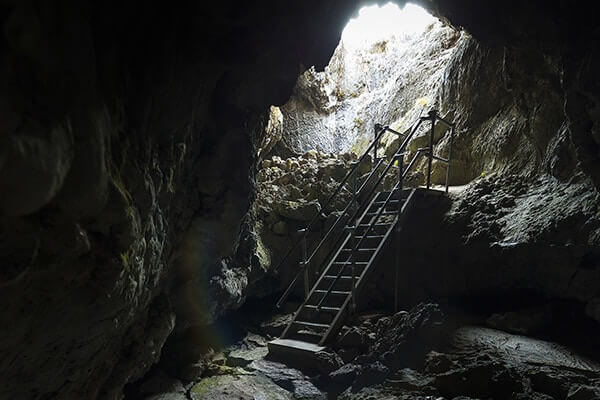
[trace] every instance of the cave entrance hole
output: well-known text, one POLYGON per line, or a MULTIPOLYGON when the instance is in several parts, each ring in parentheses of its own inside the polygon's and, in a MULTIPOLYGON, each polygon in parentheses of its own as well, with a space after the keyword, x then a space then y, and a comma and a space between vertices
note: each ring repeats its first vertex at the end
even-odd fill
POLYGON ((268 127, 258 155, 262 161, 273 156, 284 158, 302 155, 308 151, 315 151, 327 154, 362 153, 372 139, 374 127, 377 123, 403 129, 411 125, 424 109, 441 106, 438 99, 444 79, 444 71, 462 38, 465 34, 445 24, 419 6, 409 3, 402 8, 392 2, 381 6, 369 6, 361 8, 356 17, 349 21, 342 33, 341 39, 324 71, 317 71, 313 66, 300 75, 289 101, 279 107, 271 107, 268 127))
MULTIPOLYGON (((372 141, 376 124, 387 125, 399 132, 406 132, 419 117, 435 107, 448 119, 449 108, 441 101, 445 74, 456 51, 467 34, 444 23, 420 7, 409 3, 402 8, 391 2, 385 5, 364 7, 348 23, 328 65, 321 72, 312 67, 299 76, 291 97, 285 105, 271 107, 263 139, 258 148, 257 198, 254 205, 257 218, 257 258, 266 270, 278 266, 299 229, 303 228, 318 214, 347 172, 372 141)), ((294 276, 298 265, 288 260, 285 268, 278 268, 274 285, 281 284, 275 291, 284 289, 294 276)), ((390 159, 398 146, 398 136, 385 133, 377 156, 390 159)), ((426 163, 424 158, 407 182, 408 186, 424 184, 426 163)), ((425 146, 428 136, 427 124, 423 124, 421 132, 416 134, 409 151, 425 146)), ((445 164, 433 169, 433 183, 445 184, 446 168, 445 164)), ((444 133, 438 139, 444 147, 444 133)))

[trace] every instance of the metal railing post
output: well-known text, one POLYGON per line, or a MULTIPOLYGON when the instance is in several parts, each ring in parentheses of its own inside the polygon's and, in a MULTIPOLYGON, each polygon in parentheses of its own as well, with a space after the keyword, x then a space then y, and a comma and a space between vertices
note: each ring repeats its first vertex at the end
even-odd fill
POLYGON ((435 124, 437 113, 436 109, 429 111, 429 117, 431 120, 431 128, 429 140, 428 156, 427 179, 427 186, 426 184, 427 189, 430 189, 431 183, 431 175, 433 156, 433 147, 435 128, 435 124))
MULTIPOLYGON (((356 252, 354 248, 354 242, 356 239, 356 233, 357 221, 352 221, 353 226, 350 231, 351 237, 351 241, 353 250, 352 254, 351 277, 352 275, 351 292, 352 306, 352 310, 355 310, 355 284, 354 282, 355 274, 356 252)), ((356 202, 358 196, 357 191, 358 181, 357 183, 358 167, 354 176, 353 189, 353 197, 356 202)), ((342 265, 341 269, 345 268, 345 265, 342 265)))
POLYGON ((382 127, 380 124, 375 124, 374 137, 375 145, 374 143, 373 156, 372 165, 376 165, 375 164, 377 160, 377 153, 379 145, 379 136, 378 134, 382 127))
POLYGON ((399 284, 400 268, 400 229, 398 223, 398 227, 395 233, 397 242, 395 248, 396 246, 395 263, 395 274, 394 297, 394 312, 398 311, 399 284))
MULTIPOLYGON (((386 130, 399 134, 386 126, 377 125, 375 138, 344 177, 322 207, 323 210, 329 210, 335 204, 334 200, 347 192, 347 183, 353 184, 351 201, 345 201, 345 208, 325 234, 321 236, 315 248, 308 249, 307 240, 308 231, 314 232, 315 225, 321 220, 323 214, 328 214, 323 211, 313 218, 305 229, 299 231, 303 236, 292 245, 278 263, 277 270, 301 247, 300 264, 302 269, 298 271, 286 289, 277 302, 277 307, 281 307, 283 303, 303 279, 305 295, 310 295, 311 283, 321 273, 320 268, 326 262, 333 261, 329 258, 336 254, 335 249, 329 251, 324 260, 319 261, 312 277, 309 265, 316 257, 319 251, 327 249, 326 244, 330 242, 336 245, 342 241, 351 239, 342 233, 338 233, 340 223, 345 225, 343 231, 350 230, 353 240, 357 241, 352 253, 353 263, 348 258, 343 265, 356 267, 358 263, 356 250, 373 227, 374 221, 365 233, 357 239, 357 224, 364 210, 359 203, 369 204, 380 185, 386 184, 384 180, 393 166, 393 162, 388 163, 384 157, 377 158, 380 139, 386 130), (379 160, 359 188, 358 184, 359 174, 358 167, 371 153, 373 149, 374 158, 379 160), (383 165, 383 171, 378 170, 383 165), (372 177, 377 178, 372 182, 372 177), (353 182, 348 181, 353 178, 353 182), (357 209, 352 211, 353 207, 357 209)), ((398 181, 385 202, 386 205, 392 197, 394 192, 400 192, 403 188, 403 180, 416 163, 425 152, 429 150, 428 177, 428 189, 431 185, 431 172, 433 159, 447 161, 440 157, 434 156, 433 151, 434 132, 436 120, 451 126, 451 154, 453 137, 455 130, 455 124, 447 122, 438 115, 437 111, 431 110, 426 117, 420 116, 408 133, 399 135, 400 137, 405 136, 401 141, 397 152, 398 162, 398 181), (403 164, 404 151, 422 124, 426 120, 431 120, 430 147, 420 148, 407 164, 403 164)), ((339 278, 338 276, 321 299, 316 307, 319 308, 339 278)), ((360 270, 353 270, 352 290, 357 290, 356 283, 356 274, 361 275, 360 270)), ((449 169, 446 171, 447 186, 449 186, 449 169)), ((408 199, 412 198, 413 190, 408 199)), ((345 270, 341 269, 339 276, 345 270)), ((352 293, 353 299, 357 293, 352 293)), ((450 153, 449 159, 453 157, 450 153)))
POLYGON ((455 124, 452 124, 451 129, 450 135, 449 152, 447 165, 446 172, 446 185, 445 192, 448 193, 449 184, 450 172, 452 157, 453 140, 455 128, 455 124))
MULTIPOLYGON (((352 193, 353 195, 352 200, 357 208, 357 209, 361 207, 359 206, 358 191, 358 172, 359 168, 356 168, 354 173, 352 185, 352 193)), ((352 224, 355 224, 355 221, 352 221, 352 224)))
POLYGON ((304 272, 303 275, 304 279, 304 283, 305 299, 308 299, 310 292, 310 278, 308 262, 307 257, 307 236, 306 238, 307 227, 298 231, 302 235, 301 242, 301 259, 299 263, 301 268, 304 268, 304 272))
MULTIPOLYGON (((356 304, 355 283, 356 257, 357 253, 356 248, 355 241, 357 241, 356 234, 356 223, 353 230, 351 230, 352 238, 352 246, 353 250, 352 254, 351 275, 351 289, 352 311, 354 312, 356 309, 356 304)), ((344 266, 341 267, 344 268, 344 266)))
POLYGON ((400 221, 401 213, 402 209, 400 200, 402 195, 403 185, 403 173, 404 175, 403 167, 404 153, 402 152, 398 154, 398 185, 400 193, 399 192, 398 206, 397 211, 398 219, 395 231, 396 246, 395 259, 395 271, 394 294, 394 312, 398 311, 399 280, 400 272, 400 248, 401 250, 400 242, 401 236, 400 238, 401 226, 400 221))
POLYGON ((404 190, 403 189, 403 167, 404 153, 399 153, 397 157, 398 167, 398 182, 400 191, 404 190))

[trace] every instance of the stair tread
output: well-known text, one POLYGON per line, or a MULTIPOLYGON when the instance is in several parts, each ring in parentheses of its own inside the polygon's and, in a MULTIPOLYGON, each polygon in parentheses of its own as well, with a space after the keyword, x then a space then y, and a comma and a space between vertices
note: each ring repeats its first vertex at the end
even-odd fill
POLYGON ((364 248, 352 249, 344 248, 340 251, 348 252, 349 251, 360 251, 364 252, 371 251, 375 251, 378 249, 376 248, 364 248))
MULTIPOLYGON (((333 264, 336 265, 350 265, 354 263, 351 261, 334 261, 333 264)), ((367 265, 368 263, 368 261, 356 261, 355 264, 360 265, 367 265)))
MULTIPOLYGON (((352 277, 350 276, 343 276, 327 275, 322 276, 325 278, 332 279, 352 279, 352 277)), ((356 277, 355 278, 356 280, 356 277)))
POLYGON ((383 238, 386 236, 384 235, 366 235, 368 236, 361 235, 357 235, 353 237, 356 239, 360 239, 364 238, 368 239, 383 238))
MULTIPOLYGON (((347 295, 352 293, 349 291, 337 291, 333 290, 328 292, 331 294, 338 294, 343 295, 341 294, 347 295)), ((322 289, 316 289, 315 292, 320 293, 326 293, 329 291, 322 289)))
POLYGON ((342 309, 340 307, 322 306, 319 307, 315 305, 310 305, 306 304, 302 307, 313 309, 328 311, 338 311, 342 309))
POLYGON ((318 333, 313 331, 302 329, 300 329, 292 334, 299 336, 304 336, 316 338, 320 338, 322 337, 322 333, 318 333))
POLYGON ((300 325, 311 327, 323 328, 327 328, 330 326, 327 324, 317 323, 313 322, 297 320, 294 320, 293 323, 300 325))
POLYGON ((279 350, 292 349, 301 352, 316 353, 321 351, 325 349, 325 347, 321 346, 311 343, 298 340, 281 338, 282 339, 275 339, 268 343, 269 349, 270 351, 275 349, 279 350))
MULTIPOLYGON (((393 222, 388 222, 390 223, 381 223, 373 224, 373 227, 382 226, 389 226, 393 224, 393 222)), ((372 225, 370 224, 360 224, 356 226, 359 227, 368 227, 372 225)))
POLYGON ((396 210, 394 211, 384 211, 380 213, 379 211, 367 213, 365 216, 386 215, 394 215, 398 214, 398 211, 396 210))

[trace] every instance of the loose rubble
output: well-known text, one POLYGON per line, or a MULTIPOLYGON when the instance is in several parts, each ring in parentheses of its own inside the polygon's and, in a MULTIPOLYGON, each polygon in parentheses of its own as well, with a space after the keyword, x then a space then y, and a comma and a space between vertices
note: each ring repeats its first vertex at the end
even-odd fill
POLYGON ((421 303, 409 310, 389 315, 374 314, 356 317, 354 324, 344 327, 330 348, 316 356, 314 367, 304 372, 271 359, 267 353, 267 341, 280 331, 270 328, 288 314, 278 315, 256 325, 240 340, 212 353, 206 369, 198 379, 182 382, 160 371, 153 372, 139 386, 140 398, 157 400, 202 399, 292 399, 313 400, 338 399, 348 400, 387 399, 476 399, 480 398, 503 399, 550 399, 591 400, 600 397, 600 363, 577 354, 569 348, 552 342, 477 325, 466 324, 464 316, 437 304, 421 303), (341 357, 348 350, 353 350, 353 357, 341 357))

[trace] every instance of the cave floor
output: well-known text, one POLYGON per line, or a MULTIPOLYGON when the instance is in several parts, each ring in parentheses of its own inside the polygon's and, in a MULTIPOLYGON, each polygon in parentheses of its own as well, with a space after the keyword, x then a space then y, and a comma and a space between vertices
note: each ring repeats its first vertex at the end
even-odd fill
POLYGON ((267 342, 278 335, 292 315, 282 314, 251 328, 240 340, 227 346, 212 356, 202 378, 191 382, 183 383, 164 374, 155 374, 140 386, 140 398, 155 400, 189 400, 212 399, 218 400, 293 399, 472 399, 481 398, 504 399, 600 399, 600 363, 575 353, 572 349, 553 342, 479 325, 449 323, 452 318, 445 318, 442 324, 424 313, 412 311, 385 317, 374 314, 355 319, 355 325, 343 329, 338 343, 333 346, 336 352, 318 358, 310 371, 304 372, 268 358, 267 342), (379 362, 381 354, 368 354, 381 347, 386 348, 398 348, 407 353, 404 365, 393 368, 379 362), (435 346, 432 331, 443 333, 445 343, 441 346, 435 346), (391 336, 380 329, 380 320, 392 321, 386 325, 394 331, 391 336), (392 338, 407 343, 379 343, 392 338), (415 327, 414 320, 426 321, 415 327), (414 349, 425 350, 415 353, 414 349))

